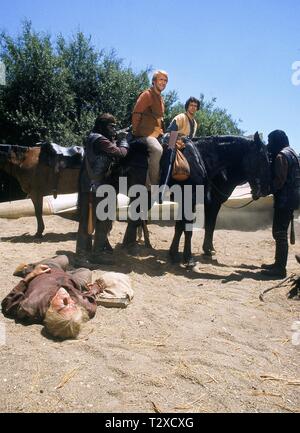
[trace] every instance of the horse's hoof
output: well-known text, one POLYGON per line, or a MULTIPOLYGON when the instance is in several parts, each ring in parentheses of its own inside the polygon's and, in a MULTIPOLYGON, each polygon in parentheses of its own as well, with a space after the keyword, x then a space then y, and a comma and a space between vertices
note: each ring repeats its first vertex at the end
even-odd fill
POLYGON ((110 265, 114 265, 115 263, 115 261, 111 253, 102 252, 104 253, 92 254, 90 257, 90 261, 95 264, 110 265))
POLYGON ((139 251, 138 246, 134 244, 135 245, 132 245, 124 246, 125 250, 126 248, 126 253, 129 255, 133 256, 137 256, 139 255, 139 251))
POLYGON ((90 270, 94 270, 98 269, 98 265, 95 265, 97 264, 91 262, 88 258, 82 257, 75 257, 73 264, 75 268, 86 268, 90 270))
POLYGON ((212 257, 212 256, 216 255, 216 251, 214 249, 210 249, 208 250, 203 250, 203 255, 208 257, 212 257))
POLYGON ((175 253, 169 252, 169 258, 172 264, 177 264, 181 262, 181 258, 179 253, 175 253))
POLYGON ((197 262, 194 258, 194 257, 190 256, 192 257, 190 257, 186 259, 184 259, 184 264, 187 269, 191 269, 194 268, 197 262))
POLYGON ((145 248, 149 250, 152 250, 153 252, 154 249, 150 243, 148 243, 144 245, 145 248))

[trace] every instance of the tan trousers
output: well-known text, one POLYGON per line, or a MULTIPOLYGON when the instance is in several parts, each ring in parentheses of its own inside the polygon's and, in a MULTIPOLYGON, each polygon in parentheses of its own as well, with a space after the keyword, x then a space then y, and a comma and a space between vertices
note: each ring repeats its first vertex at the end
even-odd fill
POLYGON ((163 149, 161 145, 158 140, 154 137, 143 137, 142 140, 146 143, 148 152, 149 152, 148 165, 148 171, 151 185, 158 185, 160 180, 160 160, 162 155, 163 149))

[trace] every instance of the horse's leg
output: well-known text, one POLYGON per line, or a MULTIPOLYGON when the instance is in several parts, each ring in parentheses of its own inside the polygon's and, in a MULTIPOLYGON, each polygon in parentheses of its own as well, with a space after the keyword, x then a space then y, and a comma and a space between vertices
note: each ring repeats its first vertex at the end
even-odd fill
POLYGON ((138 238, 138 242, 141 242, 142 241, 143 233, 143 229, 142 225, 140 226, 138 226, 137 233, 138 238))
POLYGON ((151 246, 149 232, 147 225, 147 221, 143 220, 139 226, 137 227, 137 231, 138 243, 141 243, 143 236, 144 238, 144 244, 146 248, 152 249, 152 244, 151 246))
MULTIPOLYGON (((136 221, 129 220, 125 234, 123 240, 123 248, 126 248, 132 254, 136 254, 137 250, 138 243, 137 238, 138 230, 142 230, 144 234, 145 245, 147 249, 148 248, 152 249, 149 236, 149 232, 147 226, 147 221, 140 218, 136 221)), ((148 191, 147 212, 152 206, 152 202, 151 193, 148 191)), ((140 236, 140 231, 139 234, 140 236)))
MULTIPOLYGON (((147 249, 153 249, 153 248, 150 241, 150 236, 147 224, 147 220, 141 220, 141 225, 138 226, 138 236, 140 240, 143 233, 144 239, 144 244, 147 249)), ((151 195, 151 193, 152 192, 148 191, 148 197, 147 212, 152 208, 154 201, 151 195)))
POLYGON ((142 228, 144 236, 145 247, 149 249, 153 249, 152 245, 151 245, 149 232, 147 224, 147 221, 142 221, 142 228))
POLYGON ((185 264, 189 267, 191 267, 195 265, 195 261, 192 255, 191 243, 192 239, 192 234, 193 234, 192 230, 186 230, 185 228, 184 233, 185 239, 184 244, 183 259, 185 264))
POLYGON ((136 249, 137 245, 137 231, 138 225, 136 221, 133 221, 129 220, 127 226, 123 240, 122 246, 128 250, 128 249, 133 251, 132 252, 136 249))
MULTIPOLYGON (((191 267, 195 266, 196 261, 194 259, 192 255, 192 249, 191 245, 192 241, 193 229, 194 220, 186 219, 184 216, 184 234, 185 238, 184 243, 183 260, 187 267, 191 267), (189 230, 186 229, 189 224, 189 230)), ((196 197, 194 193, 192 196, 192 211, 195 216, 196 208, 196 197)), ((187 200, 186 196, 183 200, 187 200)), ((186 204, 186 202, 183 203, 186 204)))
POLYGON ((41 194, 37 194, 30 197, 33 203, 35 211, 35 215, 37 220, 37 231, 35 235, 36 238, 42 238, 42 235, 45 227, 44 224, 42 216, 43 208, 43 195, 41 194))
POLYGON ((210 193, 210 197, 206 196, 205 201, 205 235, 203 245, 202 247, 205 255, 210 256, 214 255, 216 251, 213 245, 213 237, 217 219, 218 214, 221 206, 228 198, 232 193, 234 189, 237 184, 233 180, 229 180, 225 183, 221 178, 221 185, 220 183, 220 179, 215 181, 214 186, 217 186, 217 191, 212 190, 210 193), (219 192, 222 191, 222 194, 219 192))
POLYGON ((212 201, 205 204, 205 234, 202 248, 205 255, 210 256, 214 255, 216 251, 213 245, 213 237, 216 224, 217 216, 219 212, 221 205, 220 201, 212 201))
POLYGON ((180 221, 176 221, 175 227, 175 231, 171 246, 169 250, 169 254, 170 258, 173 263, 177 263, 180 262, 179 247, 180 239, 182 234, 184 230, 184 222, 179 220, 180 221))

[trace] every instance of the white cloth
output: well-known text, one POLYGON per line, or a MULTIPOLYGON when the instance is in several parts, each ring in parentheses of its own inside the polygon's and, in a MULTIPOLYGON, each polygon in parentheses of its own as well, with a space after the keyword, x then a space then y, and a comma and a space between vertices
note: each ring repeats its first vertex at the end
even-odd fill
POLYGON ((131 300, 133 299, 134 293, 132 286, 130 277, 126 274, 114 272, 107 272, 96 278, 100 280, 103 286, 103 292, 97 295, 97 304, 110 307, 126 307, 131 300))

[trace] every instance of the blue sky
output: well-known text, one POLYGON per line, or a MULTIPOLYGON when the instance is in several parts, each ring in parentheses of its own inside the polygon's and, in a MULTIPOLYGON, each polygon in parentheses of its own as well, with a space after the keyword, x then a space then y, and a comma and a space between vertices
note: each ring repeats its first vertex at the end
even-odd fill
POLYGON ((269 132, 275 129, 285 130, 293 147, 300 153, 300 86, 292 85, 292 64, 300 59, 300 0, 212 0, 208 1, 194 0, 187 2, 176 0, 19 0, 0 0, 0 27, 15 36, 20 29, 22 20, 26 18, 31 20, 35 30, 50 32, 54 37, 61 32, 66 38, 80 30, 91 37, 96 48, 115 49, 120 57, 137 71, 149 66, 167 70, 169 74, 168 90, 175 89, 183 103, 190 95, 199 96, 202 92, 207 98, 216 97, 218 106, 225 108, 234 118, 243 120, 240 126, 249 135, 257 130, 263 133, 265 140, 269 132))

